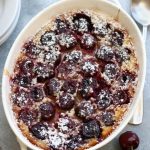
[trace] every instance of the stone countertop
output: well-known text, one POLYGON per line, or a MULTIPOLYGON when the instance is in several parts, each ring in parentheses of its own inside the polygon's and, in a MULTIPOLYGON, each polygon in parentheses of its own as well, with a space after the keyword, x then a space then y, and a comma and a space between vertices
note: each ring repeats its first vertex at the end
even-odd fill
MULTIPOLYGON (((32 18, 34 16, 40 11, 49 5, 58 0, 22 0, 22 5, 20 17, 17 26, 12 34, 9 38, 4 44, 0 46, 0 79, 2 76, 2 72, 5 61, 12 44, 15 40, 17 36, 23 28, 32 18)), ((149 141, 150 137, 150 107, 150 95, 148 94, 150 89, 150 63, 149 59, 146 60, 148 60, 147 65, 147 76, 145 84, 144 95, 144 115, 143 122, 141 125, 135 126, 131 125, 127 125, 127 127, 123 130, 131 130, 136 132, 139 136, 141 141, 140 140, 140 145, 138 150, 150 150, 150 145, 149 141)), ((0 150, 18 150, 20 149, 15 137, 8 124, 5 116, 2 104, 2 102, 0 99, 0 150)), ((118 138, 115 138, 115 139, 101 149, 102 150, 120 150, 118 142, 118 138)), ((121 3, 124 9, 129 13, 130 13, 130 0, 120 0, 121 3)), ((150 58, 150 53, 149 49, 150 45, 150 29, 148 30, 147 45, 147 58, 149 58, 150 58)), ((0 87, 1 85, 1 79, 0 81, 0 87)))

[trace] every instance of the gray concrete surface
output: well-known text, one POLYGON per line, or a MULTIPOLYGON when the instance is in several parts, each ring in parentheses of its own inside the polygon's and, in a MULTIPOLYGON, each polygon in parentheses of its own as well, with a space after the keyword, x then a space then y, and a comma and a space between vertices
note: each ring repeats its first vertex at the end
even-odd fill
MULTIPOLYGON (((46 7, 50 4, 56 1, 57 0, 22 0, 22 5, 20 17, 17 26, 12 34, 9 38, 4 44, 0 46, 0 79, 2 75, 2 73, 3 67, 10 48, 17 36, 23 28, 32 18, 34 16, 40 11, 46 7)), ((150 101, 150 97, 149 93, 150 87, 150 40, 150 28, 148 32, 147 43, 147 61, 148 59, 147 66, 147 74, 144 92, 144 101, 145 99, 144 106, 144 117, 143 122, 141 125, 137 126, 128 125, 124 130, 131 130, 136 132, 139 136, 141 141, 140 140, 140 145, 138 150, 150 150, 150 101)), ((2 104, 2 102, 0 99, 0 150, 18 150, 20 149, 15 137, 8 124, 5 116, 2 104)), ((101 149, 102 150, 120 150, 118 142, 118 138, 115 138, 115 139, 101 149)), ((129 13, 130 13, 130 9, 129 8, 130 4, 130 0, 120 0, 121 3, 124 9, 129 13)), ((1 80, 0 81, 0 86, 1 84, 1 80)))

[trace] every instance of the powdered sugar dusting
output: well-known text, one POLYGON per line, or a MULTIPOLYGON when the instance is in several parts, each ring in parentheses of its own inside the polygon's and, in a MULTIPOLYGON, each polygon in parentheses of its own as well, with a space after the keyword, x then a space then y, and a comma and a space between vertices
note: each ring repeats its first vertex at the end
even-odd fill
POLYGON ((91 75, 95 74, 97 70, 98 66, 97 64, 94 64, 89 61, 87 61, 83 64, 82 68, 83 72, 84 70, 85 72, 90 74, 91 75))
POLYGON ((65 61, 68 61, 74 63, 79 62, 77 63, 81 62, 82 58, 82 52, 77 50, 73 50, 72 52, 67 54, 66 56, 65 54, 65 61))
POLYGON ((72 35, 74 34, 68 33, 62 33, 59 37, 59 42, 61 46, 65 46, 66 48, 70 48, 71 45, 75 43, 76 43, 76 38, 72 35))
POLYGON ((78 29, 78 31, 83 32, 88 31, 88 23, 86 19, 84 18, 80 18, 79 20, 75 20, 74 22, 75 26, 75 29, 78 29))

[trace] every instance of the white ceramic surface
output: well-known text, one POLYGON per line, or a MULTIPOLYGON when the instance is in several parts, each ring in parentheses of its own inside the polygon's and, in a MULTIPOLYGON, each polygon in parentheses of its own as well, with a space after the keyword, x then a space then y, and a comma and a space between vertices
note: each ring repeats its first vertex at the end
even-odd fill
MULTIPOLYGON (((0 31, 0 36, 1 34, 0 39, 0 45, 6 41, 11 34, 15 28, 19 18, 21 6, 21 1, 19 0, 18 2, 18 6, 16 14, 15 15, 17 16, 15 16, 13 21, 12 24, 11 23, 8 29, 7 28, 3 29, 5 28, 1 28, 0 31), (4 31, 5 30, 5 33, 4 31)), ((0 14, 0 16, 1 14, 3 18, 3 13, 0 14)), ((1 8, 1 3, 0 6, 1 8)), ((2 0, 1 2, 3 2, 2 0)), ((3 7, 2 9, 4 9, 3 7)), ((10 15, 9 13, 8 15, 10 15)))
POLYGON ((14 29, 17 23, 20 13, 21 4, 21 0, 0 0, 0 19, 1 17, 0 22, 0 45, 8 38, 14 29))
POLYGON ((33 150, 41 150, 29 142, 22 134, 18 128, 16 123, 14 120, 14 116, 11 107, 9 97, 10 88, 9 81, 9 76, 13 71, 13 67, 14 69, 15 62, 19 53, 19 50, 22 45, 27 38, 31 36, 42 26, 47 23, 47 22, 51 16, 56 16, 54 15, 62 13, 65 11, 74 9, 91 8, 89 9, 99 10, 107 14, 109 14, 113 17, 116 17, 119 11, 118 19, 121 24, 125 27, 126 27, 132 37, 133 37, 137 55, 140 67, 139 74, 139 80, 136 91, 135 97, 130 109, 122 122, 118 128, 107 138, 102 142, 91 148, 90 149, 90 150, 94 150, 99 148, 103 146, 109 142, 124 128, 131 118, 139 99, 140 93, 142 92, 144 85, 145 76, 146 68, 146 57, 144 45, 142 41, 141 33, 140 32, 137 26, 131 18, 123 9, 119 8, 113 4, 108 2, 104 0, 71 0, 65 0, 56 3, 52 5, 45 9, 30 21, 28 24, 19 35, 13 45, 7 58, 5 66, 4 71, 2 82, 2 94, 4 109, 9 123, 12 129, 18 138, 26 145, 33 150))

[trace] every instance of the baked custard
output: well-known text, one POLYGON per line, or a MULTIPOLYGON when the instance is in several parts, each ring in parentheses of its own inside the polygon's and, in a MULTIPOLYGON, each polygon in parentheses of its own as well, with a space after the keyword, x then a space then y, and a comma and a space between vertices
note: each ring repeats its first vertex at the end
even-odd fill
POLYGON ((13 73, 10 78, 11 91, 10 96, 12 107, 18 126, 23 134, 30 142, 44 150, 82 150, 87 149, 103 141, 118 127, 129 108, 134 96, 138 79, 138 72, 139 68, 133 41, 128 32, 118 21, 100 12, 89 10, 74 10, 54 17, 45 25, 32 37, 23 44, 19 55, 15 64, 13 73))

